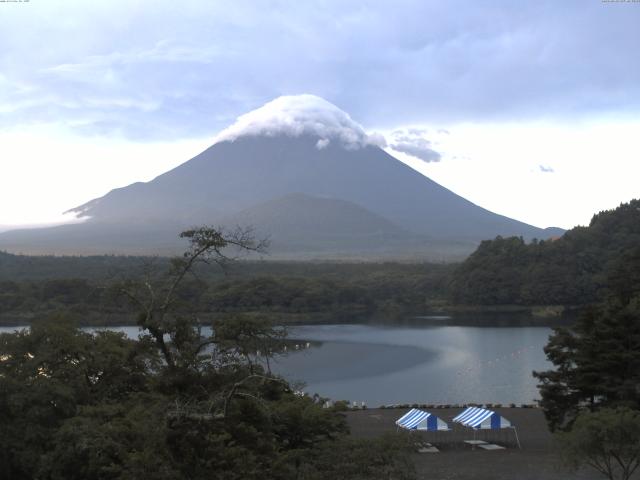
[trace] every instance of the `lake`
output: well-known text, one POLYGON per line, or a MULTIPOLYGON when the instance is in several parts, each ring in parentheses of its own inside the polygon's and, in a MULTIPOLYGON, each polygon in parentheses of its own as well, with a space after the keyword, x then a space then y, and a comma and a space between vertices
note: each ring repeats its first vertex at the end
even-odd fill
MULTIPOLYGON (((298 340, 299 350, 292 345, 287 355, 279 357, 272 363, 272 369, 290 380, 305 382, 304 391, 333 399, 363 402, 370 407, 393 404, 415 403, 438 404, 465 403, 531 403, 539 397, 532 371, 550 369, 543 351, 552 329, 545 327, 486 327, 452 326, 342 324, 338 325, 312 325, 289 328, 289 338, 298 340)), ((136 338, 138 331, 136 327, 113 328, 136 338)), ((0 328, 0 332, 13 330, 13 328, 0 328)))

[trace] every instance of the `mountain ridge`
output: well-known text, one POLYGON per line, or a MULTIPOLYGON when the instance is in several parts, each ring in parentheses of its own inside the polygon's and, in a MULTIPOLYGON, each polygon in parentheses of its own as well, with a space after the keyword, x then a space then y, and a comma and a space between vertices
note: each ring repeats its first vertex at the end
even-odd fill
POLYGON ((313 256, 371 255, 412 256, 433 260, 469 254, 481 240, 501 235, 546 238, 563 233, 560 229, 541 229, 489 211, 459 196, 403 163, 380 148, 374 136, 367 136, 362 128, 338 108, 316 97, 307 111, 299 99, 273 102, 240 118, 232 137, 222 135, 218 141, 195 157, 148 182, 139 182, 120 188, 68 210, 87 220, 78 224, 35 230, 23 230, 0 233, 0 248, 23 253, 120 253, 129 254, 178 253, 184 245, 175 239, 181 230, 198 224, 219 225, 244 219, 259 226, 258 237, 276 229, 284 249, 287 238, 296 239, 296 256, 303 255, 305 242, 313 256), (285 222, 272 208, 279 203, 298 224, 305 223, 308 235, 300 235, 302 228, 293 221, 285 222), (321 245, 323 218, 334 221, 327 245, 321 245), (259 211, 281 226, 274 228, 257 215, 259 211), (306 213, 289 196, 296 193, 307 209, 306 213), (366 230, 374 232, 381 228, 389 235, 361 234, 366 230), (452 245, 451 255, 446 254, 446 244, 452 245), (343 232, 335 231, 338 223, 343 232))
POLYGON ((438 228, 424 222, 420 226, 415 209, 426 208, 431 210, 432 220, 448 226, 457 237, 467 237, 478 240, 498 235, 521 234, 529 239, 545 230, 491 212, 457 195, 399 161, 379 148, 370 146, 354 151, 348 151, 333 144, 321 150, 315 148, 318 137, 296 137, 245 137, 232 142, 226 141, 215 144, 194 158, 146 183, 139 182, 127 187, 113 190, 103 197, 71 209, 75 213, 105 220, 115 218, 125 218, 137 209, 139 218, 154 218, 153 214, 146 207, 152 206, 154 210, 170 211, 177 217, 196 217, 203 212, 213 217, 241 210, 292 192, 308 193, 313 196, 337 198, 353 202, 407 228, 429 234, 437 234, 438 228), (481 234, 472 232, 467 236, 468 225, 451 223, 450 219, 490 226, 481 234), (375 188, 356 189, 361 180, 375 185, 375 188), (404 187, 400 193, 392 191, 395 179, 404 187), (395 202, 385 202, 379 197, 393 193, 395 202), (451 200, 456 203, 457 217, 451 217, 451 200), (185 187, 188 183, 190 199, 185 201, 185 187), (212 179, 217 178, 214 192, 210 191, 212 179), (432 201, 433 205, 415 206, 421 202, 432 201), (474 212, 459 212, 465 208, 479 209, 474 212), (374 166, 376 171, 372 174, 364 168, 374 166), (173 208, 178 200, 184 204, 178 209, 173 208), (345 156, 351 160, 341 164, 345 156), (338 176, 331 171, 340 171, 338 176))

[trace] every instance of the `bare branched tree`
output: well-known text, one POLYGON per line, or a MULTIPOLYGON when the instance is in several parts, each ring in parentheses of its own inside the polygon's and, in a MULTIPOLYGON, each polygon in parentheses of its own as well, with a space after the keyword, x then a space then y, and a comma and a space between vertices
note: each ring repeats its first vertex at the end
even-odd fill
POLYGON ((251 252, 264 253, 268 245, 268 240, 256 240, 252 228, 238 228, 230 231, 210 226, 204 226, 181 232, 180 237, 189 241, 189 247, 182 256, 172 259, 169 271, 159 276, 150 268, 146 271, 143 279, 125 282, 119 288, 119 292, 128 298, 139 312, 137 323, 141 329, 152 337, 169 369, 173 369, 178 365, 177 348, 185 347, 189 351, 192 362, 212 340, 202 336, 197 317, 188 319, 178 314, 175 309, 178 295, 178 290, 188 274, 196 275, 196 267, 201 264, 217 266, 226 272, 230 263, 251 252))

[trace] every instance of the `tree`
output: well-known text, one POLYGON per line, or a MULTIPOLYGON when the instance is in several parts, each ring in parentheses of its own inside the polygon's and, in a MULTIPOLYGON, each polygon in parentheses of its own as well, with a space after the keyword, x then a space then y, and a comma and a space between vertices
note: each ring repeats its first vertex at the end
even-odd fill
POLYGON ((640 412, 624 408, 611 409, 605 408, 595 412, 584 411, 578 415, 570 432, 564 432, 558 435, 562 455, 566 463, 575 468, 585 465, 592 467, 609 479, 613 480, 617 479, 628 480, 640 465, 640 412))
POLYGON ((613 210, 602 212, 594 216, 588 227, 576 227, 566 232, 560 239, 526 243, 520 238, 500 238, 481 243, 475 252, 457 267, 452 276, 450 286, 450 296, 454 302, 472 304, 571 305, 587 305, 606 299, 606 289, 602 288, 607 278, 612 286, 610 271, 618 267, 620 263, 627 266, 627 271, 620 277, 622 290, 629 294, 640 291, 640 271, 632 266, 631 259, 638 266, 640 257, 640 200, 636 199, 613 210))
POLYGON ((579 412, 584 409, 595 410, 602 407, 625 406, 636 409, 640 408, 640 304, 637 299, 625 305, 612 301, 604 305, 591 308, 582 315, 574 327, 556 329, 545 349, 548 359, 555 365, 555 370, 533 373, 540 380, 539 389, 542 398, 540 404, 544 411, 551 430, 568 429, 579 412))
POLYGON ((184 256, 173 261, 167 274, 153 274, 152 268, 144 278, 118 285, 116 289, 127 297, 135 307, 143 334, 136 341, 114 332, 87 333, 63 318, 51 318, 19 333, 0 335, 0 477, 15 480, 47 479, 56 480, 97 480, 131 478, 256 480, 266 478, 281 480, 326 478, 327 471, 336 478, 412 478, 409 460, 402 450, 387 443, 345 440, 347 429, 345 418, 335 410, 323 408, 323 400, 296 394, 285 380, 274 375, 259 358, 276 352, 284 334, 261 318, 235 315, 215 323, 212 335, 204 333, 188 301, 193 297, 181 290, 188 275, 197 274, 197 265, 210 262, 224 267, 232 258, 227 248, 236 247, 242 251, 262 249, 246 232, 227 235, 208 227, 182 233, 191 243, 184 256))
POLYGON ((273 322, 262 316, 251 316, 239 314, 219 317, 215 323, 215 328, 212 341, 216 346, 216 354, 220 356, 230 356, 237 357, 248 365, 251 374, 256 373, 256 367, 262 359, 269 374, 271 372, 269 359, 276 353, 283 348, 286 335, 286 329, 274 327, 273 322))
POLYGON ((35 478, 39 467, 38 459, 58 445, 55 440, 56 432, 86 407, 104 403, 117 403, 139 393, 148 391, 151 374, 150 367, 154 362, 153 350, 149 350, 144 342, 135 342, 116 332, 101 332, 94 335, 81 331, 61 315, 32 325, 30 329, 11 334, 0 334, 0 423, 2 430, 0 437, 0 472, 2 477, 18 480, 35 478))
POLYGON ((607 271, 606 302, 587 308, 573 327, 556 329, 545 349, 545 353, 557 369, 533 373, 540 381, 539 387, 542 398, 541 403, 551 429, 570 429, 575 418, 584 408, 593 411, 603 407, 625 406, 634 409, 640 409, 640 297, 638 269, 640 269, 640 250, 636 248, 621 256, 607 271))
POLYGON ((306 462, 297 472, 296 478, 304 480, 320 480, 328 478, 358 480, 415 480, 415 468, 407 452, 414 450, 414 439, 404 431, 397 434, 391 434, 370 440, 357 439, 344 437, 334 442, 324 442, 306 455, 306 462))
POLYGON ((257 241, 254 237, 251 229, 239 229, 229 232, 206 226, 181 232, 180 237, 188 240, 190 246, 183 255, 172 260, 170 269, 165 275, 159 275, 150 268, 144 279, 126 282, 118 287, 119 292, 127 297, 139 312, 137 322, 141 329, 152 337, 160 351, 169 370, 175 370, 179 367, 190 367, 201 359, 200 354, 213 340, 203 338, 197 318, 193 318, 180 311, 179 291, 186 277, 191 274, 196 275, 197 266, 204 264, 209 265, 213 264, 223 269, 239 255, 248 252, 263 252, 268 244, 266 240, 257 241))

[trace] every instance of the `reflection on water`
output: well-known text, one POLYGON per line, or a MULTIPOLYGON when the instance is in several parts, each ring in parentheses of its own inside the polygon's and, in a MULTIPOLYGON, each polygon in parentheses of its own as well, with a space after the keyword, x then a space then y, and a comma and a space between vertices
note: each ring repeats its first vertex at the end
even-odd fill
POLYGON ((544 327, 484 327, 446 326, 440 327, 348 325, 300 326, 290 331, 291 338, 322 341, 321 347, 278 359, 274 368, 289 379, 306 381, 306 391, 331 398, 365 402, 371 406, 399 403, 530 403, 539 397, 531 371, 549 369, 543 350, 551 330, 544 327))
MULTIPOLYGON (((532 371, 549 369, 550 365, 546 360, 543 350, 552 329, 544 327, 511 327, 421 326, 416 323, 385 325, 318 325, 290 328, 287 355, 277 357, 271 365, 274 370, 292 381, 306 382, 306 391, 337 400, 363 401, 370 406, 404 403, 530 403, 539 397, 532 371)), ((115 327, 111 329, 123 332, 134 339, 138 334, 138 327, 115 327)), ((0 333, 16 329, 6 327, 0 329, 0 333)))

